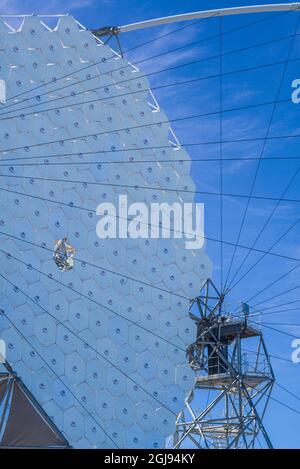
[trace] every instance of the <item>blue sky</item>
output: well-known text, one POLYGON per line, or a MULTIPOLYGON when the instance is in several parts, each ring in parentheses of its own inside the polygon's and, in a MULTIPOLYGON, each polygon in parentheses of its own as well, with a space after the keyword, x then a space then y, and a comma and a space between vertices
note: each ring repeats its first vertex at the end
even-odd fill
MULTIPOLYGON (((280 88, 285 63, 251 71, 223 76, 223 110, 248 106, 252 104, 274 101, 280 87, 279 99, 286 100, 273 109, 273 105, 251 108, 223 114, 223 140, 264 138, 273 112, 269 136, 300 134, 299 107, 290 101, 292 79, 300 78, 300 62, 295 61, 288 65, 280 88)), ((201 9, 235 6, 258 2, 248 2, 156 0, 152 1, 128 0, 80 0, 51 1, 43 8, 37 1, 0 0, 1 11, 9 13, 54 13, 71 12, 86 28, 125 24, 151 18, 201 9)), ((225 35, 222 42, 222 53, 288 36, 280 41, 224 56, 222 61, 223 73, 286 60, 298 17, 297 13, 288 13, 260 24, 225 35)), ((242 158, 238 161, 223 162, 223 193, 248 194, 257 168, 257 161, 242 161, 244 157, 298 156, 299 138, 290 139, 256 140, 225 144, 222 148, 223 158, 242 158)), ((155 96, 170 119, 202 113, 218 112, 220 108, 219 77, 186 85, 156 91, 155 96)), ((237 303, 251 297, 296 265, 295 261, 267 256, 233 290, 228 297, 227 303, 237 303)), ((190 27, 128 53, 128 57, 134 62, 219 33, 219 20, 213 18, 202 22, 193 23, 190 27)), ((261 162, 253 194, 266 197, 280 197, 299 164, 297 160, 269 160, 261 162)), ((265 420, 275 447, 300 447, 299 416, 272 401, 265 420)), ((220 40, 216 38, 143 63, 141 69, 147 73, 218 54, 220 40)), ((209 116, 177 123, 173 127, 181 143, 218 141, 220 137, 220 115, 209 116)), ((255 247, 266 251, 300 216, 299 203, 285 201, 280 203, 265 231, 255 247)), ((220 73, 220 65, 218 58, 149 77, 152 87, 220 73)), ((250 247, 277 202, 268 200, 251 200, 239 244, 250 247)), ((232 197, 223 197, 223 239, 233 244, 236 240, 247 199, 232 197)), ((192 172, 198 191, 220 192, 220 170, 218 162, 193 162, 192 172)), ((273 366, 278 382, 300 397, 300 365, 274 359, 273 366)), ((220 197, 198 195, 197 200, 206 202, 206 236, 220 240, 220 197)), ((160 27, 141 32, 128 33, 120 37, 124 50, 183 26, 179 24, 160 27)), ((292 337, 264 328, 267 345, 270 353, 290 359, 292 337)), ((297 224, 274 248, 275 253, 300 258, 299 234, 300 230, 297 224)), ((300 284, 298 269, 252 300, 251 304, 266 300, 277 294, 300 284)), ((264 316, 264 322, 300 324, 298 309, 264 316)), ((193 159, 206 158, 220 158, 220 144, 192 147, 190 153, 193 159)), ((264 18, 264 15, 239 16, 222 19, 223 32, 264 18)), ((220 284, 220 244, 208 241, 207 250, 214 263, 214 280, 220 284)), ((296 289, 289 293, 261 304, 271 312, 278 305, 300 299, 300 292, 296 289)), ((300 402, 275 386, 273 396, 300 410, 300 402)), ((300 199, 299 174, 284 197, 290 199, 300 199)), ((230 247, 223 248, 223 274, 225 279, 233 251, 230 247)), ((262 254, 252 252, 237 278, 247 270, 262 254)), ((300 326, 271 325, 300 337, 300 326)), ((247 251, 237 250, 231 275, 235 272, 247 251)), ((296 36, 290 58, 300 57, 300 39, 296 36)), ((276 309, 289 309, 294 305, 276 309)))

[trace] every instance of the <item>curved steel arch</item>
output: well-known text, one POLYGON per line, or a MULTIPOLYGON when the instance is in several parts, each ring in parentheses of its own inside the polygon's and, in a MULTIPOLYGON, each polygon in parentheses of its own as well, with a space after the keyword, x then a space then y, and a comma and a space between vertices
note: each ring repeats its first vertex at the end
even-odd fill
POLYGON ((121 26, 111 27, 104 27, 91 31, 97 36, 103 36, 109 34, 116 34, 154 27, 160 25, 185 21, 196 19, 234 15, 259 13, 275 11, 291 11, 300 9, 300 2, 290 2, 292 3, 258 5, 235 7, 200 11, 164 17, 147 20, 141 22, 133 23, 121 26))

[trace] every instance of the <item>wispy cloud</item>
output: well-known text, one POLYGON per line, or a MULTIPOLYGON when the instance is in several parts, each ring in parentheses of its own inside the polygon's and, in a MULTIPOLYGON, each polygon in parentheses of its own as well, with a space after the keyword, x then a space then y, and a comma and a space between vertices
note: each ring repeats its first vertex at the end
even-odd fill
MULTIPOLYGON (((46 3, 42 3, 38 1, 22 0, 0 0, 0 7, 2 15, 9 14, 29 14, 33 13, 44 14, 51 14, 60 13, 71 12, 76 9, 83 8, 93 5, 95 2, 95 0, 65 0, 63 3, 59 0, 52 0, 46 3)), ((105 3, 111 0, 102 0, 102 3, 105 3)))
MULTIPOLYGON (((139 62, 145 59, 145 58, 155 56, 159 54, 164 53, 162 61, 158 62, 160 68, 166 68, 183 60, 194 58, 200 56, 209 50, 207 46, 195 44, 193 47, 192 43, 199 41, 199 33, 205 28, 202 26, 195 27, 192 23, 190 27, 186 27, 181 33, 177 31, 178 27, 168 25, 160 29, 158 33, 153 30, 145 30, 144 41, 151 40, 150 44, 129 54, 131 62, 139 62), (171 50, 180 48, 177 52, 172 53, 171 50)), ((148 62, 146 61, 141 63, 140 67, 143 71, 148 72, 150 67, 153 68, 153 60, 148 62)))

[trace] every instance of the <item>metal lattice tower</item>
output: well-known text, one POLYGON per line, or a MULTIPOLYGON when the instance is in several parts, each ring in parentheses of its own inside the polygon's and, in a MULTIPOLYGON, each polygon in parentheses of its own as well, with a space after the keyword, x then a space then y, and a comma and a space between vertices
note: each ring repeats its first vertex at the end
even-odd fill
POLYGON ((254 448, 258 446, 273 448, 262 421, 264 417, 274 382, 274 375, 262 334, 257 325, 250 322, 248 318, 249 311, 246 304, 242 304, 242 311, 235 315, 223 314, 222 307, 224 298, 218 291, 212 281, 209 279, 201 286, 200 295, 191 302, 190 315, 197 325, 197 337, 195 342, 189 346, 187 351, 190 365, 196 374, 195 385, 186 398, 183 411, 178 415, 172 447, 178 448, 192 445, 197 448, 254 448))

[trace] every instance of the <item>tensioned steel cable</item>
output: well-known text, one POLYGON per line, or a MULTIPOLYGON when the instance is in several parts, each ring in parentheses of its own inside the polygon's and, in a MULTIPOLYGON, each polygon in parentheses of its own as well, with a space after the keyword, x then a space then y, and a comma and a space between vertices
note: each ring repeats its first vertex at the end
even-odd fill
POLYGON ((271 287, 283 278, 285 277, 295 270, 300 266, 298 263, 297 265, 290 269, 284 274, 282 275, 278 278, 273 281, 265 287, 262 289, 260 291, 250 298, 250 302, 252 300, 271 287))
MULTIPOLYGON (((119 449, 119 447, 115 441, 110 436, 106 431, 102 425, 97 421, 93 415, 83 404, 76 396, 58 374, 53 369, 48 362, 32 344, 28 338, 24 335, 16 325, 8 316, 2 308, 0 315, 5 317, 6 319, 22 338, 27 342, 31 349, 35 351, 35 352, 41 359, 46 365, 46 366, 63 385, 73 397, 81 406, 84 410, 92 419, 96 424, 103 432, 106 437, 119 449)), ((5 276, 0 275, 3 279, 8 281, 5 276)))
MULTIPOLYGON (((300 311, 300 307, 296 308, 289 308, 281 310, 275 311, 262 312, 261 315, 264 316, 278 314, 280 314, 288 312, 298 312, 300 311)), ((252 315, 254 316, 259 313, 253 313, 252 315)), ((252 317, 251 315, 250 317, 252 317)))
POLYGON ((220 113, 219 118, 220 152, 220 162, 219 166, 220 172, 220 242, 220 279, 221 292, 223 292, 223 237, 223 160, 223 147, 222 143, 223 137, 223 82, 222 77, 223 71, 222 48, 222 18, 220 15, 219 22, 219 29, 220 33, 219 38, 219 67, 220 71, 219 86, 219 99, 220 113))
POLYGON ((275 381, 275 385, 276 385, 287 393, 289 394, 296 399, 300 401, 300 397, 295 394, 289 390, 289 389, 275 381))
MULTIPOLYGON (((276 14, 263 19, 258 20, 224 32, 223 34, 226 34, 243 29, 253 25, 267 21, 275 17, 289 13, 291 12, 284 12, 282 13, 276 14)), ((189 24, 165 34, 159 37, 141 44, 125 51, 126 52, 133 50, 155 41, 159 39, 167 36, 181 30, 194 25, 196 22, 189 24)), ((67 77, 79 72, 95 66, 103 62, 101 61, 90 64, 79 69, 71 72, 61 77, 56 79, 56 82, 67 77)), ((9 100, 15 99, 20 96, 53 83, 52 81, 50 82, 41 84, 34 88, 30 90, 22 92, 8 99, 9 100)), ((30 97, 16 103, 13 103, 4 107, 7 108, 28 100, 36 98, 37 96, 33 96, 35 97, 30 97)), ((218 34, 203 39, 203 42, 218 36, 218 34)), ((113 54, 110 59, 116 58, 118 54, 113 54)), ((47 94, 50 92, 57 91, 58 89, 54 90, 51 90, 43 94, 47 94)), ((120 69, 115 69, 116 71, 120 69)), ((41 93, 39 96, 42 96, 41 93)), ((121 69, 125 67, 121 67, 121 69)))
MULTIPOLYGON (((99 270, 108 272, 112 274, 132 281, 149 287, 169 294, 186 300, 190 300, 190 298, 171 291, 148 283, 143 281, 118 272, 107 268, 107 267, 100 266, 81 258, 75 257, 74 260, 81 264, 88 265, 95 268, 99 269, 99 270)), ((1 231, 0 230, 0 234, 7 237, 20 241, 32 246, 37 247, 43 250, 51 252, 52 255, 51 258, 53 257, 53 250, 44 246, 14 235, 1 231)))
MULTIPOLYGON (((265 22, 277 17, 293 12, 297 11, 297 8, 293 9, 292 8, 288 11, 285 11, 273 14, 274 15, 267 14, 270 16, 253 21, 232 29, 227 30, 221 33, 224 35, 255 25, 265 22)), ((172 31, 157 37, 130 49, 130 51, 142 46, 169 35, 193 25, 203 22, 203 18, 199 20, 193 20, 193 22, 179 29, 176 29, 172 31)), ((218 37, 218 33, 215 34, 206 38, 206 40, 216 38, 218 37)), ((216 14, 210 16, 204 19, 216 18, 219 16, 217 12, 216 14)), ((124 53, 130 52, 125 50, 124 53)))
MULTIPOLYGON (((247 198, 250 196, 247 194, 241 194, 218 192, 192 190, 168 187, 141 186, 136 184, 131 185, 125 184, 120 184, 105 182, 88 181, 68 179, 53 178, 33 176, 24 176, 13 174, 8 174, 0 173, 0 177, 11 179, 17 179, 34 180, 46 182, 56 182, 74 184, 81 184, 86 187, 89 185, 93 186, 94 185, 102 187, 116 187, 128 189, 134 189, 138 190, 140 189, 147 190, 160 191, 191 194, 199 194, 203 195, 220 197, 222 194, 222 197, 243 198, 247 198)), ((300 203, 300 199, 290 199, 256 195, 252 195, 250 199, 265 200, 283 202, 289 202, 300 203)), ((251 247, 249 247, 249 251, 251 251, 251 247)))
POLYGON ((299 415, 300 415, 300 411, 296 409, 295 408, 290 406, 274 397, 270 395, 269 398, 270 399, 275 402, 281 405, 299 415))
MULTIPOLYGON (((63 139, 22 146, 20 147, 10 148, 0 151, 0 153, 4 154, 11 151, 22 150, 29 151, 30 147, 41 146, 68 141, 75 141, 91 137, 96 137, 99 135, 106 135, 123 131, 157 125, 173 122, 181 120, 186 120, 196 118, 218 115, 219 111, 194 115, 150 124, 144 124, 137 126, 126 128, 109 130, 97 133, 74 136, 63 139)), ((92 151, 84 153, 79 152, 75 153, 47 155, 41 155, 26 157, 8 158, 3 161, 12 161, 27 160, 45 158, 50 158, 68 156, 81 156, 87 154, 104 153, 121 153, 131 151, 161 149, 165 148, 174 149, 182 147, 190 147, 221 144, 219 140, 215 141, 179 144, 174 142, 171 142, 167 145, 151 147, 135 148, 125 148, 117 149, 92 151)), ((223 110, 223 112, 231 112, 259 107, 272 104, 275 102, 273 101, 261 103, 223 110)), ((262 137, 253 137, 251 138, 223 140, 223 144, 256 141, 264 140, 262 137)), ((291 134, 293 135, 273 136, 268 138, 268 140, 273 140, 291 138, 296 138, 300 137, 300 134, 291 134)), ((281 103, 289 102, 290 98, 277 101, 281 103)), ((178 161, 182 161, 179 158, 178 161)))
MULTIPOLYGON (((294 173, 282 194, 281 197, 278 202, 274 207, 271 213, 260 231, 253 244, 254 248, 257 242, 260 238, 268 224, 269 223, 280 204, 283 200, 284 196, 288 191, 295 179, 298 175, 300 170, 300 166, 299 166, 294 173)), ((236 272, 229 286, 229 290, 239 272, 247 259, 251 252, 252 251, 248 251, 243 261, 236 272)), ((277 280, 278 281, 286 276, 297 268, 299 266, 295 266, 295 267, 291 269, 277 280)), ((234 284, 236 285, 240 282, 239 281, 234 284)), ((276 283, 277 282, 273 282, 272 284, 276 283)))
MULTIPOLYGON (((28 194, 13 190, 11 190, 0 187, 0 191, 16 194, 44 201, 62 205, 71 209, 79 209, 93 213, 97 212, 93 209, 88 208, 75 205, 71 205, 67 203, 34 195, 32 194, 28 194)), ((300 262, 300 259, 276 253, 270 252, 255 248, 255 251, 258 252, 285 259, 300 262)), ((202 236, 198 235, 198 238, 215 242, 220 242, 220 240, 212 237, 202 236)), ((119 219, 123 219, 128 221, 132 221, 129 218, 121 217, 117 215, 107 215, 119 219)), ((153 225, 150 223, 140 221, 139 223, 143 224, 143 223, 151 227, 152 226, 159 228, 162 228, 158 225, 153 225)), ((223 244, 231 246, 235 246, 235 243, 228 242, 223 240, 223 244)), ((251 247, 239 244, 238 247, 240 248, 249 250, 251 247)), ((189 236, 194 236, 194 234, 188 233, 184 231, 180 231, 180 233, 189 236)), ((170 227, 170 232, 179 232, 179 230, 176 230, 170 227)))
MULTIPOLYGON (((268 353, 268 355, 272 358, 280 360, 287 362, 291 364, 292 362, 291 360, 283 357, 281 357, 277 355, 271 354, 273 353, 268 353)), ((248 353, 251 353, 255 355, 265 356, 266 355, 257 351, 247 349, 243 348, 243 352, 244 351, 248 353)))
MULTIPOLYGON (((43 102, 39 102, 23 107, 0 113, 0 120, 12 119, 20 116, 20 111, 37 107, 35 106, 40 106, 65 99, 75 98, 80 95, 88 92, 92 92, 106 89, 113 85, 114 86, 137 80, 137 76, 129 79, 114 82, 110 85, 104 85, 80 91, 70 95, 54 98, 43 102), (3 116, 13 112, 17 112, 19 113, 12 116, 1 118, 3 116)), ((181 68, 210 60, 217 59, 220 55, 215 55, 204 58, 181 64, 147 73, 147 77, 181 68)), ((284 40, 290 39, 293 35, 290 35, 268 41, 250 46, 223 53, 221 57, 225 56, 262 46, 272 44, 284 40)), ((154 91, 150 88, 142 89, 138 91, 126 93, 127 95, 144 92, 145 91, 154 91)), ((58 107, 52 108, 49 110, 56 109, 61 109, 67 107, 71 107, 72 103, 58 107)), ((77 85, 88 80, 86 78, 76 82, 77 85)), ((63 88, 67 88, 74 85, 74 83, 70 83, 63 88)), ((258 66, 252 69, 263 68, 263 66, 258 66)), ((73 105, 79 105, 84 103, 75 103, 73 105)), ((33 112, 24 115, 29 115, 34 114, 34 110, 33 112)), ((88 78, 89 81, 95 78, 95 77, 88 78)), ((113 72, 111 71, 105 73, 107 74, 113 72)), ((57 91, 55 89, 51 92, 57 91)), ((102 97, 98 100, 104 99, 102 97)), ((140 61, 135 64, 141 63, 140 61)))
MULTIPOLYGON (((284 291, 266 299, 257 303, 252 306, 255 307, 256 307, 262 304, 270 301, 274 299, 275 298, 281 297, 282 295, 286 295, 285 294, 298 289, 299 287, 300 289, 300 285, 296 285, 296 286, 290 288, 284 291)), ((251 301, 251 299, 248 300, 251 301)))
MULTIPOLYGON (((80 165, 89 165, 122 164, 130 164, 134 165, 135 163, 139 164, 154 163, 176 163, 180 164, 188 162, 190 163, 199 162, 220 162, 220 158, 198 158, 180 159, 166 159, 162 160, 158 159, 133 160, 108 160, 68 162, 57 162, 49 163, 47 160, 41 163, 36 163, 12 164, 10 163, 0 164, 0 167, 5 167, 9 166, 14 168, 20 166, 24 167, 29 166, 54 166, 61 165, 65 166, 80 165)), ((61 157, 67 156, 82 158, 85 154, 108 153, 113 151, 101 151, 99 152, 77 153, 50 155, 46 155, 34 157, 17 158, 21 160, 24 159, 47 158, 62 156, 61 157)), ((280 156, 276 157, 265 157, 263 161, 286 160, 299 160, 300 156, 280 156)), ((259 157, 242 157, 238 158, 223 158, 222 162, 233 161, 257 161, 259 157)), ((174 151, 178 150, 180 147, 167 146, 154 148, 167 148, 174 149, 174 151)), ((137 148, 135 149, 127 150, 125 151, 142 150, 137 148)), ((287 199, 290 201, 298 201, 298 199, 287 199)), ((12 159, 4 159, 4 161, 8 162, 12 159)), ((11 160, 16 161, 16 157, 11 160)), ((120 153, 120 150, 116 151, 120 153)))
MULTIPOLYGON (((293 308, 277 311, 279 310, 274 310, 276 307, 276 309, 283 306, 288 306, 295 303, 300 302, 300 299, 296 299, 296 300, 289 301, 284 303, 279 303, 281 304, 274 305, 267 307, 265 307, 259 311, 254 309, 256 312, 264 315, 269 314, 275 314, 287 311, 298 311, 300 307, 293 308), (273 311, 269 312, 270 308, 273 311), (267 311, 269 311, 268 312, 264 312, 267 311)), ((254 315, 256 313, 249 313, 254 315)))
MULTIPOLYGON (((266 328, 275 332, 277 332, 290 337, 299 339, 299 337, 295 335, 277 328, 270 326, 263 322, 258 322, 252 319, 251 318, 251 322, 256 325, 266 328)), ((235 317, 239 317, 239 318, 241 317, 236 315, 232 313, 230 314, 235 317)))
MULTIPOLYGON (((254 312, 250 312, 250 316, 260 314, 260 315, 262 314, 264 315, 269 313, 265 313, 265 311, 275 308, 276 308, 289 305, 300 301, 300 300, 294 300, 292 301, 291 301, 275 305, 261 309, 259 309, 259 310, 253 307, 251 308, 253 311, 254 312)), ((275 310, 274 313, 276 312, 275 310)))
MULTIPOLYGON (((54 140, 9 148, 0 151, 0 153, 4 153, 12 151, 21 150, 48 145, 56 143, 79 140, 91 137, 96 137, 100 135, 107 135, 124 131, 124 132, 137 129, 165 124, 169 124, 175 122, 179 122, 197 118, 210 116, 219 114, 219 110, 215 112, 205 113, 180 117, 172 119, 151 123, 137 125, 135 126, 118 128, 99 132, 94 132, 90 134, 86 134, 68 137, 63 139, 54 140)), ((261 137, 257 137, 240 139, 223 140, 223 145, 227 143, 233 143, 254 141, 267 140, 272 140, 288 138, 296 138, 300 136, 300 134, 295 134, 293 135, 261 137)), ((275 103, 272 101, 270 102, 260 103, 253 105, 244 106, 223 110, 222 113, 246 109, 255 108, 275 103)), ((197 146, 204 145, 220 144, 219 140, 216 141, 200 142, 196 144, 197 146)), ((283 100, 276 100, 277 104, 288 101, 288 98, 283 100)), ((189 144, 191 147, 193 144, 189 144)))
MULTIPOLYGON (((300 411, 293 407, 292 407, 278 399, 270 395, 269 394, 269 399, 277 403, 294 412, 300 415, 300 411)), ((263 391, 260 391, 254 387, 249 384, 248 385, 249 387, 255 390, 256 390, 257 393, 261 393, 263 391)))
MULTIPOLYGON (((271 251, 287 234, 297 226, 300 221, 299 217, 292 225, 290 225, 288 229, 276 240, 266 252, 271 251)), ((238 281, 237 280, 233 286, 232 284, 231 290, 236 287, 237 284, 239 283, 263 260, 266 254, 263 254, 244 274, 240 277, 238 281)))
MULTIPOLYGON (((260 322, 264 325, 275 326, 291 326, 300 327, 300 323, 290 322, 277 322, 271 321, 273 322, 267 322, 264 320, 260 322)), ((265 316, 268 313, 261 313, 261 318, 265 316)), ((251 319, 254 315, 254 314, 250 316, 249 316, 251 321, 251 319)), ((273 315, 274 313, 273 311, 273 313, 271 312, 273 315)), ((298 307, 297 311, 299 309, 298 307)), ((284 310, 287 311, 289 310, 284 310)))
MULTIPOLYGON (((277 202, 274 206, 263 226, 256 237, 251 247, 255 247, 258 241, 261 237, 269 223, 273 217, 281 203, 281 202, 285 201, 284 197, 287 193, 294 182, 298 175, 300 170, 300 165, 293 174, 288 183, 277 202)), ((229 290, 233 284, 238 274, 242 268, 244 264, 250 255, 252 251, 250 249, 246 255, 243 260, 239 267, 232 278, 232 279, 228 286, 229 290)), ((238 281, 233 285, 236 285, 240 282, 238 281)))
POLYGON ((114 368, 116 369, 128 379, 141 389, 154 400, 167 410, 174 415, 177 415, 157 398, 141 385, 138 383, 115 364, 108 359, 105 355, 103 355, 96 349, 91 345, 87 344, 86 340, 82 339, 78 334, 71 329, 64 323, 60 321, 47 310, 32 298, 16 285, 0 273, 0 277, 4 279, 20 292, 28 299, 41 309, 52 318, 56 323, 61 325, 79 340, 85 344, 98 355, 102 358, 114 368))
MULTIPOLYGON (((167 343, 173 346, 177 349, 186 352, 186 350, 177 345, 170 340, 161 336, 155 332, 148 329, 137 322, 128 318, 125 316, 102 304, 72 287, 56 279, 52 275, 51 277, 47 274, 38 269, 31 264, 30 265, 30 269, 36 271, 41 275, 48 278, 58 284, 66 288, 66 289, 70 289, 74 292, 78 294, 83 298, 87 299, 87 300, 92 302, 98 306, 112 313, 116 316, 118 316, 135 326, 154 336, 167 343)), ((27 263, 7 252, 0 249, 0 253, 4 254, 8 259, 13 259, 20 263, 24 265, 28 268, 28 263, 27 263)))
POLYGON ((251 301, 265 291, 273 286, 281 280, 300 267, 300 264, 297 264, 297 265, 288 270, 286 273, 277 278, 265 287, 263 289, 259 290, 259 292, 252 296, 251 301))
MULTIPOLYGON (((260 302, 253 305, 251 305, 252 313, 250 313, 250 317, 256 316, 259 315, 264 316, 270 314, 276 314, 281 313, 287 311, 298 311, 299 308, 294 309, 294 308, 290 309, 275 311, 273 311, 269 312, 270 308, 272 311, 272 309, 287 305, 293 304, 300 301, 300 300, 296 300, 290 301, 276 305, 273 304, 272 306, 261 308, 259 310, 255 307, 266 302, 270 301, 278 296, 282 296, 283 295, 279 294, 260 302)), ((282 294, 285 294, 295 290, 296 289, 300 288, 299 284, 296 287, 292 287, 292 288, 286 291, 282 292, 282 294)), ((258 295, 254 295, 253 298, 254 298, 258 295)), ((237 311, 237 307, 234 311, 235 312, 237 311)))
MULTIPOLYGON (((53 110, 58 111, 63 109, 105 101, 128 96, 136 95, 146 92, 152 92, 158 90, 176 86, 180 86, 196 82, 208 80, 220 77, 228 76, 240 73, 244 73, 250 71, 255 71, 283 64, 286 61, 275 61, 277 62, 268 63, 260 65, 238 69, 220 74, 213 74, 201 77, 191 79, 157 86, 151 88, 146 88, 135 91, 117 94, 112 96, 107 96, 71 103, 61 105, 48 108, 44 108, 40 110, 35 109, 31 111, 2 118, 0 113, 0 121, 10 120, 17 118, 24 118, 27 116, 48 112, 53 110)), ((38 103, 35 105, 42 105, 61 99, 71 99, 85 93, 97 91, 101 88, 98 87, 89 89, 66 97, 59 97, 47 102, 38 103)), ((171 69, 178 68, 195 64, 199 62, 198 60, 172 67, 171 69)), ((295 58, 291 61, 296 62, 300 60, 300 58, 295 58)), ((28 106, 19 110, 32 108, 33 106, 28 106)), ((168 71, 169 69, 165 69, 162 71, 168 71)), ((153 72, 154 74, 158 72, 153 72)))
MULTIPOLYGON (((250 195, 252 195, 255 186, 261 163, 264 153, 267 141, 270 131, 279 98, 289 62, 294 45, 297 31, 299 24, 300 19, 300 15, 298 13, 298 18, 296 24, 293 37, 289 48, 288 53, 283 69, 283 71, 276 94, 275 102, 273 106, 271 114, 267 128, 267 130, 260 154, 260 158, 258 162, 252 183, 250 191, 250 195)), ((237 243, 239 242, 243 229, 246 219, 250 202, 250 197, 247 201, 237 238, 237 243)), ((227 285, 229 279, 237 248, 234 248, 233 254, 230 263, 228 273, 226 278, 225 285, 227 285)))

